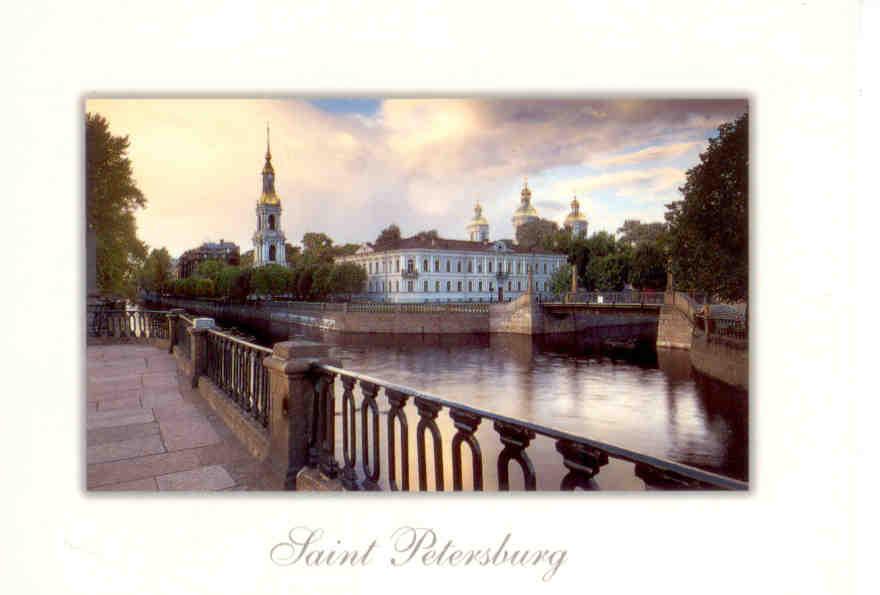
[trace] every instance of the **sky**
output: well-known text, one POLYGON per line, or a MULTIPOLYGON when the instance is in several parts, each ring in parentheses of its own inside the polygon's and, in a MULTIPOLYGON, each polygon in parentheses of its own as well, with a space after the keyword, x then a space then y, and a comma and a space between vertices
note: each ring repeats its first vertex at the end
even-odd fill
POLYGON ((436 228, 443 237, 463 239, 476 202, 481 202, 493 239, 514 237, 511 219, 526 175, 532 192, 532 203, 541 217, 562 223, 576 194, 591 230, 615 232, 624 220, 662 221, 666 203, 680 199, 680 186, 721 123, 732 120, 749 109, 746 99, 649 100, 639 99, 383 99, 373 98, 239 99, 103 99, 87 99, 85 110, 105 116, 114 135, 128 135, 135 181, 147 198, 147 206, 137 213, 138 235, 152 248, 167 247, 173 257, 205 241, 235 241, 243 252, 251 249, 269 122, 277 191, 282 203, 282 229, 290 243, 297 245, 305 232, 326 232, 337 244, 373 241, 384 227, 396 222, 405 236, 436 228))

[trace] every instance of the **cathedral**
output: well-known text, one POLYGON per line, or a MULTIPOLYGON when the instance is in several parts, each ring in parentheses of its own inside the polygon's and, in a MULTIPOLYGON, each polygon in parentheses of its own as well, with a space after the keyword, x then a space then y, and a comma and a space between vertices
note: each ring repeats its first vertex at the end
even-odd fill
POLYGON ((262 171, 262 193, 256 207, 257 223, 257 228, 253 236, 254 254, 253 266, 261 266, 269 264, 278 264, 286 267, 286 252, 285 247, 286 239, 281 229, 281 202, 275 191, 274 171, 271 161, 271 155, 268 124, 267 126, 267 148, 265 156, 265 164, 262 171))

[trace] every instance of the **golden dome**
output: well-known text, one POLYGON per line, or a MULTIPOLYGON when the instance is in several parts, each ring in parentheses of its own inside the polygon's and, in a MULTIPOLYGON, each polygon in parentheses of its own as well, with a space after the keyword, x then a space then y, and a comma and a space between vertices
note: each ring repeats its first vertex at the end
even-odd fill
POLYGON ((579 202, 575 196, 571 203, 571 211, 565 220, 565 224, 577 221, 587 221, 587 217, 581 213, 580 213, 579 209, 580 207, 579 202))
POLYGON ((274 205, 280 205, 280 198, 274 192, 268 193, 264 192, 261 196, 259 200, 259 204, 274 205))
POLYGON ((482 212, 482 208, 479 202, 477 202, 474 209, 474 217, 472 221, 471 220, 471 225, 488 225, 488 221, 484 218, 482 212))

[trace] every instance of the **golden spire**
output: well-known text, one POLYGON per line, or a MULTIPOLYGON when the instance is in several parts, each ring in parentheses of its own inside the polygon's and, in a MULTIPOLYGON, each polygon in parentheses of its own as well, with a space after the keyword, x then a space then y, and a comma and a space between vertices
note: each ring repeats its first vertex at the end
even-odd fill
POLYGON ((267 160, 271 160, 270 142, 270 135, 269 124, 268 120, 266 125, 267 143, 267 147, 266 158, 267 160))

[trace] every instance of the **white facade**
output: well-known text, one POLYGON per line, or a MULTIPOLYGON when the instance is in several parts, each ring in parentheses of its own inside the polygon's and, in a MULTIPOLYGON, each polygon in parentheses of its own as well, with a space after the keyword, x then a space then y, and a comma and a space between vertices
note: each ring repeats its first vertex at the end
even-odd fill
POLYGON ((271 155, 268 136, 269 132, 267 126, 267 149, 265 157, 265 163, 262 173, 262 193, 256 207, 257 227, 253 236, 254 254, 254 266, 261 266, 269 264, 275 264, 286 266, 286 239, 281 229, 281 202, 275 191, 274 180, 274 171, 271 161, 271 155))
POLYGON ((532 271, 533 292, 549 291, 550 276, 567 261, 565 255, 550 253, 533 253, 519 252, 506 241, 498 241, 493 243, 438 240, 432 245, 406 247, 406 243, 417 244, 411 237, 401 242, 402 246, 397 249, 377 252, 366 244, 354 255, 337 258, 337 262, 352 262, 363 267, 367 275, 365 293, 374 300, 397 303, 428 302, 487 302, 508 301, 525 293, 528 288, 530 267, 532 271))

